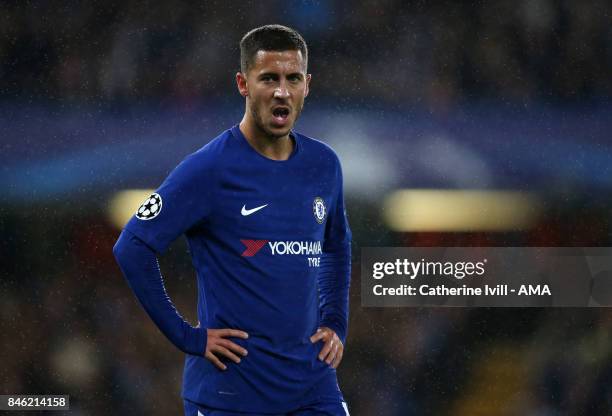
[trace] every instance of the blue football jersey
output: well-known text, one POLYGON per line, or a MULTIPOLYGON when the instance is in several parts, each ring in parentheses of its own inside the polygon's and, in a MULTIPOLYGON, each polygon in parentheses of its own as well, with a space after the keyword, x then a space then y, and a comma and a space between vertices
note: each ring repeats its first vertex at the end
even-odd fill
MULTIPOLYGON (((346 335, 346 316, 323 316, 317 279, 326 253, 349 253, 351 236, 344 208, 341 169, 337 156, 326 144, 294 132, 290 133, 295 143, 293 154, 285 161, 271 160, 258 153, 246 140, 238 126, 233 126, 181 162, 127 224, 125 228, 161 254, 182 234, 186 235, 197 276, 198 290, 198 319, 204 328, 231 328, 247 331, 249 339, 230 339, 249 350, 238 365, 226 359, 227 371, 219 370, 202 355, 187 355, 183 383, 183 398, 214 408, 253 412, 286 412, 310 399, 309 395, 321 395, 321 385, 332 386, 327 390, 339 395, 335 370, 317 358, 323 343, 312 344, 309 339, 321 325, 330 325, 343 340, 346 335)), ((338 276, 340 282, 349 276, 338 276)))

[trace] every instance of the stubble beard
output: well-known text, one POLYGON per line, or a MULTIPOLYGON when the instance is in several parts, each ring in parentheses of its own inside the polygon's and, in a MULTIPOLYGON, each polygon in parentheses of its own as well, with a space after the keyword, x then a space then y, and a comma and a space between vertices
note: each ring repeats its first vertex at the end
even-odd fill
POLYGON ((288 127, 286 131, 282 133, 274 132, 267 128, 262 117, 257 110, 256 106, 251 106, 251 114, 255 124, 256 128, 270 137, 274 139, 278 139, 287 136, 297 121, 301 113, 303 107, 303 103, 299 107, 294 109, 295 113, 295 118, 292 124, 288 127))

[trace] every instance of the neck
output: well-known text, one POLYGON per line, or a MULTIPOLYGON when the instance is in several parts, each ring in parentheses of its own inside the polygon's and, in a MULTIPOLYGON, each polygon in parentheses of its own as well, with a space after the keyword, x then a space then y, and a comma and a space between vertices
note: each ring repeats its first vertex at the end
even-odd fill
POLYGON ((260 154, 267 158, 280 161, 287 160, 291 155, 293 151, 294 145, 293 139, 288 134, 281 137, 274 137, 269 135, 264 131, 258 127, 256 123, 246 113, 239 125, 240 130, 250 145, 260 154))

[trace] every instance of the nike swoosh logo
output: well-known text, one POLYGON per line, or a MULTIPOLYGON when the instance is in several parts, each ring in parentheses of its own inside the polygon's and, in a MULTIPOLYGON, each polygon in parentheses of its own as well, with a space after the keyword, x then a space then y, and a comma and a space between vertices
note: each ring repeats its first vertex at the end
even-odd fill
POLYGON ((266 204, 264 205, 250 209, 246 209, 246 207, 244 204, 241 210, 242 217, 243 216, 248 216, 268 206, 268 204, 266 204))

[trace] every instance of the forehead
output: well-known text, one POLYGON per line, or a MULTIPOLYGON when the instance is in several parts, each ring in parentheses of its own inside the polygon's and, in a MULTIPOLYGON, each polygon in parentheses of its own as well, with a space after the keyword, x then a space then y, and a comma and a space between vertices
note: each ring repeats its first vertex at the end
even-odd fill
POLYGON ((306 64, 302 55, 301 51, 297 50, 275 51, 270 51, 258 50, 254 57, 253 64, 249 71, 255 71, 256 73, 273 72, 306 72, 306 64))

